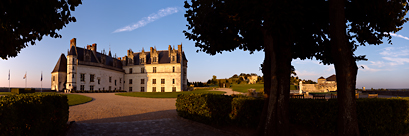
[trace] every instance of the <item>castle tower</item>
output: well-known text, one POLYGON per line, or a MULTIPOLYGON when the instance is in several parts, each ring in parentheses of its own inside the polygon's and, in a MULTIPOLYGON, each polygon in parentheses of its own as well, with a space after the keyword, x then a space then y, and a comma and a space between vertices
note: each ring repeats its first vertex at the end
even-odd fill
POLYGON ((66 85, 67 67, 67 60, 64 54, 61 54, 61 55, 55 67, 51 73, 51 90, 54 90, 58 92, 64 91, 66 87, 65 85, 66 85))
MULTIPOLYGON (((76 38, 73 38, 70 42, 70 50, 68 54, 67 53, 66 70, 67 77, 66 84, 66 90, 72 91, 73 90, 77 90, 76 78, 78 77, 76 72, 78 63, 77 62, 77 55, 76 42, 76 38)), ((95 49, 96 49, 96 44, 95 47, 94 45, 95 49)))

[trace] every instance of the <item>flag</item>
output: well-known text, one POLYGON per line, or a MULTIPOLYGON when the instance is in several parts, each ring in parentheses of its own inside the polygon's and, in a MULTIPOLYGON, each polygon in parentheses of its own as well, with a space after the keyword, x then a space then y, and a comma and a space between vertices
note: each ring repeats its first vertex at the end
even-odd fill
POLYGON ((24 79, 26 79, 26 73, 23 78, 24 79))
POLYGON ((9 69, 8 80, 10 80, 10 71, 9 69))
POLYGON ((43 78, 42 72, 41 75, 41 82, 43 78))

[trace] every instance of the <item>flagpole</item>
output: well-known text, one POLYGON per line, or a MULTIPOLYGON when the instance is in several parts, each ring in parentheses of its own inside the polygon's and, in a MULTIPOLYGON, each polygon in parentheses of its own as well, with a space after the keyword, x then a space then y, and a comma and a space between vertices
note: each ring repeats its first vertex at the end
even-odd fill
POLYGON ((27 75, 26 77, 27 73, 26 71, 25 78, 25 88, 27 88, 27 75))
POLYGON ((42 71, 41 73, 41 93, 42 91, 42 71))
POLYGON ((11 92, 10 83, 10 68, 9 70, 9 78, 8 76, 9 84, 9 92, 11 92))

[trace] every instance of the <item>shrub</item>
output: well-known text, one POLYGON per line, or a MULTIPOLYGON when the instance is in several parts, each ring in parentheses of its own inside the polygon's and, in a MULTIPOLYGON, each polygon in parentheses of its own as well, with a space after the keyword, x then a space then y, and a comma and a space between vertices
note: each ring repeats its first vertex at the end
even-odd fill
POLYGON ((68 119, 69 112, 68 110, 67 95, 53 94, 54 93, 41 94, 37 93, 35 94, 8 95, 0 98, 0 135, 60 135, 65 130, 68 119))
POLYGON ((240 126, 253 127, 257 127, 263 107, 264 101, 264 99, 260 98, 248 97, 242 96, 238 96, 232 99, 232 110, 230 114, 229 113, 230 118, 234 124, 236 124, 240 126))
POLYGON ((33 88, 12 88, 11 91, 12 94, 18 94, 31 93, 35 93, 35 89, 33 88))
POLYGON ((177 98, 176 105, 176 109, 179 116, 196 121, 208 124, 224 124, 229 122, 229 114, 231 111, 231 105, 232 97, 227 95, 207 94, 180 94, 177 98))
MULTIPOLYGON (((388 135, 397 135, 402 134, 409 133, 409 99, 407 98, 371 99, 367 99, 357 99, 357 113, 358 123, 361 135, 381 135, 379 136, 388 135)), ((337 113, 338 111, 337 100, 335 99, 327 101, 323 100, 299 99, 291 99, 289 104, 290 122, 296 124, 312 126, 328 132, 334 134, 336 133, 337 127, 337 113)))

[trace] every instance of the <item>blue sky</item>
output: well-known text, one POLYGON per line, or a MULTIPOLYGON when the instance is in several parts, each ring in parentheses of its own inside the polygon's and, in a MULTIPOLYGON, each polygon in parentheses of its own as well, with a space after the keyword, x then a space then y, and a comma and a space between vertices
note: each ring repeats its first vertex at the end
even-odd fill
MULTIPOLYGON (((72 14, 76 17, 77 22, 69 24, 59 32, 64 37, 57 39, 45 37, 34 45, 23 49, 17 57, 6 60, 0 60, 0 87, 8 87, 8 72, 11 71, 10 87, 25 87, 25 81, 23 77, 27 71, 27 87, 41 87, 40 76, 43 71, 43 81, 42 86, 49 88, 51 85, 51 73, 61 53, 66 54, 69 47, 69 41, 73 38, 77 38, 77 46, 84 47, 97 42, 97 50, 101 52, 104 48, 107 53, 110 48, 112 53, 119 57, 125 56, 127 50, 131 49, 136 52, 156 46, 157 50, 166 50, 169 45, 176 45, 183 43, 183 48, 188 60, 188 71, 187 73, 189 81, 206 81, 215 75, 219 78, 227 78, 235 74, 246 73, 255 73, 261 76, 260 65, 264 59, 264 52, 256 52, 250 55, 248 51, 236 50, 233 52, 226 52, 212 56, 202 52, 196 53, 198 48, 194 47, 194 42, 185 38, 182 30, 188 30, 186 26, 187 22, 184 16, 185 11, 183 0, 143 1, 123 1, 119 2, 104 0, 85 0, 72 14)), ((409 37, 409 25, 405 24, 403 29, 392 37, 393 45, 388 44, 384 44, 377 46, 367 46, 358 48, 355 54, 362 55, 367 55, 368 61, 362 61, 358 62, 358 66, 364 66, 364 69, 360 68, 358 72, 357 84, 357 88, 365 87, 368 88, 409 88, 409 37)), ((314 60, 293 60, 293 64, 299 77, 303 79, 310 79, 315 81, 321 76, 327 77, 335 73, 333 65, 325 66, 314 60)))

